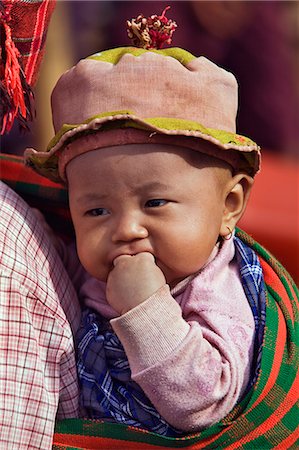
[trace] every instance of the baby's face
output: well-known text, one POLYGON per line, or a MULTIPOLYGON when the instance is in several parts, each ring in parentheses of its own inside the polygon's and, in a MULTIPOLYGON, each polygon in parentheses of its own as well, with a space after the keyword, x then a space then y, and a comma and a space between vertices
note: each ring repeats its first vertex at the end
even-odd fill
POLYGON ((69 186, 70 207, 76 234, 78 254, 82 264, 91 275, 105 282, 113 266, 113 262, 116 257, 125 254, 133 255, 142 252, 151 252, 157 264, 163 272, 168 283, 173 285, 181 279, 196 272, 205 264, 217 241, 223 218, 225 196, 220 171, 228 171, 228 169, 211 167, 195 167, 190 160, 191 150, 163 145, 141 145, 136 144, 106 148, 91 151, 72 160, 67 167, 67 175, 69 186))

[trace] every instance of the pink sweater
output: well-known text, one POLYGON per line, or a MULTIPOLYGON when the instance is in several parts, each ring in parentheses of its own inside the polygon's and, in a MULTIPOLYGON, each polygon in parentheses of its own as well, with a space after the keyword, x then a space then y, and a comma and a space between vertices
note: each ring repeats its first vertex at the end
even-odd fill
POLYGON ((73 262, 68 268, 80 298, 87 306, 94 306, 105 317, 111 320, 111 325, 124 346, 129 362, 132 374, 132 379, 138 383, 156 408, 166 421, 174 427, 187 432, 198 431, 218 421, 231 411, 246 388, 250 375, 254 337, 254 320, 239 278, 237 263, 234 259, 234 247, 233 240, 225 242, 216 256, 199 273, 184 280, 171 291, 166 284, 144 302, 119 318, 105 300, 105 284, 91 277, 76 264, 73 254, 64 254, 65 263, 73 262))

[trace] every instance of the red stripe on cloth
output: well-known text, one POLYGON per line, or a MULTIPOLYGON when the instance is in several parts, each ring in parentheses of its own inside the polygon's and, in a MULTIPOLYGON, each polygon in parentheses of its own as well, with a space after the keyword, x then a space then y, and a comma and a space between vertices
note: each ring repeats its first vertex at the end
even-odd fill
POLYGON ((269 392, 273 387, 277 379, 280 369, 282 361, 287 339, 287 330, 283 315, 280 309, 278 307, 278 323, 277 336, 275 346, 274 357, 272 367, 270 372, 268 378, 267 382, 263 390, 260 394, 257 400, 248 411, 249 412, 254 408, 267 396, 269 392))
MULTIPOLYGON (((32 39, 31 39, 27 41, 23 41, 19 39, 15 38, 14 41, 19 51, 22 55, 22 57, 26 57, 27 55, 27 59, 30 55, 30 51, 32 43, 32 39)), ((45 30, 42 35, 41 38, 41 47, 43 47, 45 43, 47 32, 46 34, 46 30, 45 30)))
POLYGON ((22 180, 22 168, 20 164, 21 163, 9 161, 2 161, 1 159, 0 164, 0 180, 5 182, 6 181, 17 181, 22 180))
POLYGON ((34 184, 46 187, 50 187, 60 189, 64 189, 63 186, 47 179, 48 178, 43 177, 35 172, 30 168, 22 164, 22 158, 18 158, 20 159, 15 161, 2 159, 0 161, 0 179, 5 182, 6 181, 10 181, 26 183, 34 184))
POLYGON ((299 310, 299 300, 298 295, 297 295, 293 286, 290 286, 290 289, 294 299, 296 306, 297 310, 299 310))
MULTIPOLYGON (((297 428, 294 432, 285 439, 278 444, 277 446, 273 447, 273 450, 283 450, 290 449, 299 439, 299 428, 297 428)), ((294 446, 293 448, 295 448, 294 446)))
POLYGON ((273 414, 251 432, 246 435, 246 437, 241 439, 237 442, 227 447, 227 450, 231 450, 235 449, 240 448, 240 446, 253 440, 264 434, 275 426, 287 413, 297 402, 299 385, 299 377, 296 377, 294 382, 287 394, 284 400, 278 407, 273 414))
MULTIPOLYGON (((61 434, 55 433, 54 435, 53 444, 59 448, 74 448, 87 450, 96 450, 100 449, 111 450, 140 450, 142 447, 142 450, 170 450, 170 447, 159 446, 137 441, 132 441, 101 437, 86 436, 65 434, 61 434)), ((200 448, 198 447, 192 447, 190 448, 200 448)))
MULTIPOLYGON (((262 259, 260 260, 264 275, 265 282, 282 298, 283 302, 286 307, 292 321, 293 324, 294 322, 294 316, 293 307, 291 303, 290 299, 283 284, 275 272, 270 265, 263 260, 262 259)), ((287 284, 290 285, 290 283, 287 284)))
POLYGON ((42 39, 45 23, 45 19, 46 17, 49 0, 44 0, 41 5, 38 11, 35 29, 29 56, 26 64, 25 73, 28 84, 31 84, 32 79, 38 56, 40 50, 42 45, 42 39))

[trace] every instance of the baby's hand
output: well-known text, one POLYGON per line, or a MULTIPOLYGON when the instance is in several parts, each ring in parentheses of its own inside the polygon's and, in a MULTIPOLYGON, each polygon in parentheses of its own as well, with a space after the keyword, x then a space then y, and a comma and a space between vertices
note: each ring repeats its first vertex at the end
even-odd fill
POLYGON ((127 255, 121 255, 114 260, 114 267, 108 276, 106 294, 108 303, 121 315, 135 307, 144 301, 153 294, 166 283, 166 281, 163 273, 155 263, 153 255, 147 252, 143 252, 133 256, 127 255))

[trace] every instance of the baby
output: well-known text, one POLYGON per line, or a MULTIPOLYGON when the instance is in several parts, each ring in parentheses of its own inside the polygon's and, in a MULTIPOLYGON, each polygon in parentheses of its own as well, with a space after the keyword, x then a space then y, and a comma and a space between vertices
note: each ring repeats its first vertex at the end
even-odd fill
POLYGON ((52 94, 53 119, 56 135, 46 152, 26 151, 26 161, 43 175, 66 184, 69 192, 69 204, 76 235, 77 260, 74 248, 60 244, 61 255, 80 296, 83 311, 81 325, 76 337, 82 416, 129 424, 169 436, 198 431, 224 418, 244 396, 256 379, 259 369, 259 356, 263 337, 265 298, 262 270, 255 252, 235 235, 235 227, 244 212, 254 177, 259 168, 259 147, 249 139, 234 133, 237 107, 237 85, 234 76, 202 57, 197 58, 182 49, 174 48, 155 51, 126 47, 106 51, 82 60, 60 78, 52 94))

